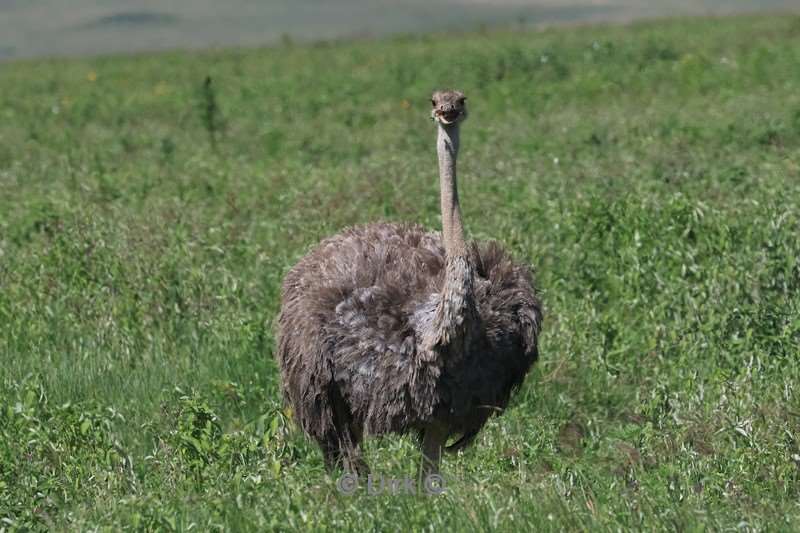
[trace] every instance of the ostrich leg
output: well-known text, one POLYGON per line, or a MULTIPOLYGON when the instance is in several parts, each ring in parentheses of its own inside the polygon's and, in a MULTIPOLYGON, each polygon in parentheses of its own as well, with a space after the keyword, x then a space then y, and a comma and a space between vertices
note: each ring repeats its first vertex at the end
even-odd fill
POLYGON ((422 479, 431 474, 438 474, 442 450, 445 444, 448 434, 447 428, 441 425, 435 424, 431 424, 425 430, 422 445, 422 455, 420 471, 420 478, 422 479))
POLYGON ((370 472, 369 466, 363 458, 361 450, 362 433, 359 428, 354 425, 350 425, 349 430, 350 445, 348 447, 344 459, 344 466, 346 471, 362 476, 367 476, 370 472))
POLYGON ((326 468, 332 474, 339 466, 347 472, 359 475, 365 475, 369 473, 369 469, 361 454, 361 444, 363 432, 353 419, 347 404, 336 386, 332 385, 328 391, 327 400, 322 406, 323 417, 329 422, 324 433, 316 439, 322 451, 326 468))

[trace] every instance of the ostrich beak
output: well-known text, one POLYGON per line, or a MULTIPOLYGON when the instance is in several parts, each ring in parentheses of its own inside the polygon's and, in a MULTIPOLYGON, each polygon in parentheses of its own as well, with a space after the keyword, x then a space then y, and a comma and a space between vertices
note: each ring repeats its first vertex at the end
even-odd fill
POLYGON ((434 111, 435 119, 446 125, 452 124, 458 120, 462 115, 462 111, 458 110, 453 110, 443 111, 438 109, 434 111))

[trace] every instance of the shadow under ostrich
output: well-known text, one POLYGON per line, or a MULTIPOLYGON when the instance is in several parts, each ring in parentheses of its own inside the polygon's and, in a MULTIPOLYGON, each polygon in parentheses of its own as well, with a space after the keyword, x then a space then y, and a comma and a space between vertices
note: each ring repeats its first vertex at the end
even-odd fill
POLYGON ((498 243, 466 241, 457 191, 456 170, 460 125, 467 115, 464 95, 456 91, 436 91, 432 97, 432 119, 437 123, 442 225, 442 234, 430 232, 417 225, 380 222, 350 228, 321 242, 289 271, 283 282, 277 353, 284 395, 303 431, 320 445, 328 470, 340 466, 359 475, 369 471, 359 449, 366 435, 415 432, 422 442, 422 476, 438 472, 442 448, 453 451, 470 444, 491 415, 502 411, 537 357, 542 310, 528 266, 515 262, 498 243), (455 443, 445 448, 449 437, 457 438, 455 443))

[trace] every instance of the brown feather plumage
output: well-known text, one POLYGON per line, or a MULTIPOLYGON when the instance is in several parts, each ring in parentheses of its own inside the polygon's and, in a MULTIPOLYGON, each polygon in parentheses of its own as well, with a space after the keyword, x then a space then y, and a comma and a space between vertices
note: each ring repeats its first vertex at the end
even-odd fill
POLYGON ((330 466, 348 457, 364 435, 421 431, 432 422, 447 426, 449 434, 464 436, 454 447, 461 447, 475 436, 489 417, 507 407, 511 392, 520 385, 538 355, 537 342, 543 314, 528 266, 516 263, 496 242, 472 243, 470 258, 475 271, 474 286, 479 325, 461 357, 452 360, 441 354, 432 354, 421 342, 433 322, 437 297, 443 283, 446 258, 440 235, 414 225, 378 223, 351 228, 320 243, 287 274, 283 287, 278 352, 285 397, 302 429, 319 443, 330 466))

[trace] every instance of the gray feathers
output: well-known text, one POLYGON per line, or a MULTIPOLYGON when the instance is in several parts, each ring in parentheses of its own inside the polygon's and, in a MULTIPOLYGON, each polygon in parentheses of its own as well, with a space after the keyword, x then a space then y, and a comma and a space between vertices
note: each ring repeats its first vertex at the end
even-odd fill
POLYGON ((465 436, 457 445, 467 444, 492 414, 502 410, 536 358, 542 312, 528 267, 515 263, 497 243, 469 243, 467 257, 446 258, 441 236, 414 225, 380 223, 350 228, 320 243, 287 274, 283 285, 277 357, 281 370, 284 394, 303 430, 320 444, 329 466, 356 456, 362 436, 423 430, 432 422, 447 427, 448 434, 465 436))

